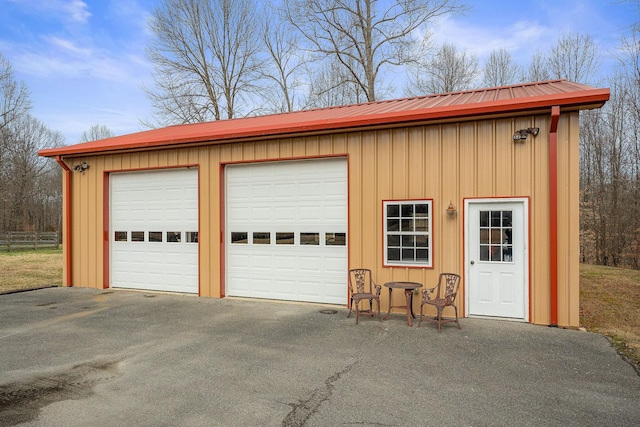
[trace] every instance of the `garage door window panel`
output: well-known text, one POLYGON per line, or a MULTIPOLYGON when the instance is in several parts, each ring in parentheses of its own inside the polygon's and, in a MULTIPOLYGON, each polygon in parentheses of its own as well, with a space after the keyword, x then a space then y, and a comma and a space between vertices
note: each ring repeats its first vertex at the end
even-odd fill
POLYGON ((253 235, 253 239, 252 241, 254 245, 270 245, 271 241, 271 233, 269 232, 254 232, 253 235))
POLYGON ((160 244, 163 240, 162 239, 163 233, 160 231, 150 231, 149 234, 149 242, 160 242, 160 244))
POLYGON ((247 244, 248 242, 248 233, 246 232, 232 232, 231 235, 231 243, 234 244, 247 244))
POLYGON ((300 244, 303 245, 319 245, 320 243, 319 233, 315 233, 303 232, 305 233, 300 233, 300 244))
POLYGON ((291 232, 277 232, 276 235, 276 244, 279 245, 291 245, 295 244, 295 233, 291 232))
POLYGON ((346 246, 346 233, 326 233, 325 236, 325 245, 328 246, 346 246))
POLYGON ((180 243, 182 240, 182 233, 178 231, 176 231, 166 232, 167 242, 176 243, 180 243))
POLYGON ((385 265, 392 266, 409 266, 432 267, 431 255, 431 213, 432 200, 417 201, 411 200, 399 201, 387 201, 383 203, 384 219, 385 265))
POLYGON ((144 231, 132 231, 131 234, 131 241, 134 242, 144 242, 145 240, 145 235, 144 231))
POLYGON ((128 232, 126 231, 116 231, 114 237, 114 241, 121 242, 127 242, 128 240, 128 232))

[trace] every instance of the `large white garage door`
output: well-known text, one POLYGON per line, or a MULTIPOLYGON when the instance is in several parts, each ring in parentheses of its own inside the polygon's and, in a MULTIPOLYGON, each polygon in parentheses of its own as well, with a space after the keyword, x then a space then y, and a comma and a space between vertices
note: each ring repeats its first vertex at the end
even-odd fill
POLYGON ((226 166, 226 217, 227 295, 236 296, 341 304, 347 303, 347 164, 345 159, 325 159, 319 160, 276 162, 226 166))
POLYGON ((196 168, 124 173, 111 173, 110 178, 110 232, 111 254, 110 286, 114 287, 192 293, 198 293, 198 173, 196 168))

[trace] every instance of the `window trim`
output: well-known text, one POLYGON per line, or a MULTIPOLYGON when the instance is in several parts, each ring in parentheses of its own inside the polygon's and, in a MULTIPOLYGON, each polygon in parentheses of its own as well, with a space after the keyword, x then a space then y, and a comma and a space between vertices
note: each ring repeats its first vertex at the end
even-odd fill
POLYGON ((382 201, 382 223, 383 242, 382 251, 383 267, 395 268, 393 267, 432 269, 434 265, 434 246, 433 242, 434 212, 434 200, 430 198, 428 199, 391 199, 382 201), (429 208, 427 220, 428 220, 428 232, 423 233, 414 231, 411 235, 427 235, 428 243, 428 262, 422 262, 390 261, 388 255, 387 206, 391 204, 405 205, 412 204, 427 204, 429 208))

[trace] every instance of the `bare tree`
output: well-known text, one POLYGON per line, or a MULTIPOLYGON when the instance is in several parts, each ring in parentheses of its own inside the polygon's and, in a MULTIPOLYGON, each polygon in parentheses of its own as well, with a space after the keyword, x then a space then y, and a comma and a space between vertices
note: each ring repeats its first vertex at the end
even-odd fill
POLYGON ((406 91, 409 96, 418 96, 428 94, 445 93, 470 89, 475 86, 475 81, 479 74, 478 61, 477 57, 464 51, 459 52, 453 44, 446 43, 441 46, 432 59, 422 66, 413 67, 408 86, 406 91))
POLYGON ((591 238, 586 241, 592 244, 591 252, 583 248, 583 256, 590 255, 591 260, 599 264, 618 266, 629 265, 626 253, 638 226, 636 201, 630 198, 638 190, 634 190, 632 147, 634 142, 628 131, 632 125, 627 102, 629 88, 621 75, 610 77, 611 98, 602 109, 585 112, 581 121, 581 202, 582 206, 581 219, 581 227, 584 235, 591 238))
POLYGON ((304 106, 306 97, 302 95, 303 80, 302 76, 307 60, 304 52, 300 51, 298 34, 287 27, 285 21, 276 22, 273 16, 266 16, 261 31, 261 37, 268 59, 264 67, 261 71, 263 78, 267 83, 262 97, 269 113, 291 112, 304 106))
POLYGON ((522 70, 521 81, 526 82, 537 82, 549 80, 551 78, 547 63, 548 61, 545 55, 539 50, 537 50, 532 57, 527 69, 522 70))
POLYGON ((594 80, 599 71, 600 61, 599 48, 595 43, 591 36, 570 32, 563 35, 552 48, 548 60, 548 66, 552 77, 559 79, 566 79, 574 82, 588 84, 594 80))
POLYGON ((509 51, 503 48, 491 51, 485 63, 483 83, 486 87, 504 86, 517 83, 518 80, 522 73, 521 66, 516 63, 509 51))
POLYGON ((155 69, 155 89, 145 89, 154 107, 155 115, 164 123, 186 123, 233 117, 247 113, 242 102, 253 94, 261 65, 258 55, 260 43, 259 38, 259 16, 252 0, 163 0, 153 13, 149 28, 156 37, 147 49, 147 54, 155 69))
POLYGON ((115 135, 106 125, 96 124, 91 126, 89 130, 83 132, 80 138, 80 142, 94 141, 114 137, 115 135))
POLYGON ((630 35, 622 38, 618 56, 620 67, 607 81, 611 91, 611 98, 603 108, 581 113, 580 127, 581 221, 581 261, 600 264, 640 269, 640 173, 640 69, 640 45, 639 28, 632 28, 630 35))
POLYGON ((7 218, 10 218, 10 207, 13 197, 10 185, 13 170, 12 165, 12 133, 11 128, 20 117, 28 113, 30 106, 30 101, 29 92, 25 85, 16 81, 11 63, 0 54, 0 230, 4 229, 7 218))
POLYGON ((12 121, 19 117, 20 115, 29 111, 31 107, 30 96, 29 91, 23 83, 16 81, 11 63, 0 54, 0 131, 12 121))
POLYGON ((314 53, 336 59, 338 64, 345 69, 351 83, 359 88, 366 97, 367 102, 378 100, 378 91, 382 90, 381 74, 394 67, 417 63, 423 56, 423 46, 417 40, 419 31, 424 34, 423 42, 428 38, 427 24, 434 18, 448 14, 462 12, 465 8, 455 0, 393 0, 387 1, 366 0, 284 0, 284 13, 289 21, 303 36, 309 43, 314 53))
POLYGON ((622 37, 618 57, 621 67, 621 78, 624 83, 623 112, 626 118, 622 132, 626 141, 626 161, 623 167, 624 173, 624 180, 627 184, 628 191, 620 198, 625 207, 622 217, 627 227, 629 243, 624 252, 624 264, 640 270, 640 202, 640 142, 640 94, 640 24, 636 23, 631 29, 629 35, 622 37))
POLYGON ((42 225, 39 218, 35 215, 38 200, 44 200, 52 195, 42 191, 40 186, 46 184, 59 168, 49 159, 38 157, 38 150, 45 148, 60 147, 63 143, 63 137, 59 132, 51 131, 41 122, 29 114, 23 114, 11 123, 6 133, 8 140, 8 147, 6 155, 6 165, 3 183, 6 199, 2 211, 2 228, 9 230, 40 229, 42 225))
POLYGON ((50 131, 46 126, 29 114, 30 106, 30 95, 26 86, 16 81, 11 64, 0 55, 0 230, 59 230, 61 210, 60 168, 49 159, 40 158, 37 153, 39 149, 60 146, 64 143, 61 133, 50 131))
POLYGON ((330 61, 324 61, 319 67, 313 68, 307 68, 308 76, 308 99, 307 103, 308 107, 317 108, 353 104, 367 101, 363 91, 359 85, 352 84, 349 73, 335 58, 330 61))
MULTIPOLYGON (((612 261, 611 242, 611 226, 609 206, 611 199, 611 148, 617 149, 617 144, 610 145, 611 139, 619 137, 616 113, 619 105, 613 97, 602 109, 582 112, 580 116, 580 211, 581 253, 583 262, 594 262, 606 265, 612 261)), ((598 69, 598 48, 590 36, 571 32, 561 36, 551 50, 546 62, 551 77, 587 84, 594 80, 598 69)), ((612 258, 620 259, 616 253, 612 258)))

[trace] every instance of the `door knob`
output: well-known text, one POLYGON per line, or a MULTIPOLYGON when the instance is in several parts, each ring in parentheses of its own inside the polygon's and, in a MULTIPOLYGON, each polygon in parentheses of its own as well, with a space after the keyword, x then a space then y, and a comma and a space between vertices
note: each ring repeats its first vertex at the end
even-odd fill
POLYGON ((476 263, 473 261, 471 261, 470 264, 473 265, 476 263))

